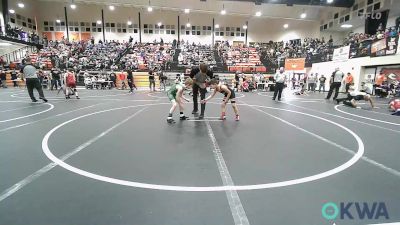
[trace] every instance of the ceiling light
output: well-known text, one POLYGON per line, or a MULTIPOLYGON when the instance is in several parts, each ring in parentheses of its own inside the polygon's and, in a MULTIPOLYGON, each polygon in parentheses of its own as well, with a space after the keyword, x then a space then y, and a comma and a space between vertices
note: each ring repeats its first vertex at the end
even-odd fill
POLYGON ((153 9, 150 5, 147 9, 148 12, 152 12, 153 10, 153 9))
POLYGON ((220 27, 219 24, 216 24, 215 27, 216 28, 218 29, 220 27))
POLYGON ((132 21, 128 21, 127 24, 129 26, 133 25, 132 24, 132 21))
POLYGON ((332 3, 334 1, 332 0, 327 0, 327 3, 332 3))
POLYGON ((58 19, 57 18, 56 23, 60 23, 62 22, 58 19))
POLYGON ((288 24, 284 24, 283 26, 285 29, 289 27, 289 25, 288 24))
POLYGON ((163 25, 161 24, 163 23, 159 22, 157 23, 158 27, 161 27, 163 25))
POLYGON ((97 23, 97 24, 101 25, 99 24, 102 24, 102 21, 98 20, 97 23))
POLYGON ((303 19, 306 18, 307 14, 305 13, 303 13, 299 16, 303 19))
POLYGON ((255 16, 259 17, 263 14, 259 11, 257 12, 256 12, 255 16))
POLYGON ((247 30, 246 29, 248 28, 247 25, 243 25, 243 29, 247 30))
POLYGON ((224 10, 221 10, 221 15, 225 15, 226 14, 226 10, 222 9, 224 10))
POLYGON ((187 27, 189 28, 191 25, 190 23, 187 23, 186 26, 187 27))
POLYGON ((10 8, 9 13, 14 14, 15 12, 15 10, 11 9, 10 8))
POLYGON ((190 14, 190 9, 184 9, 184 13, 188 14, 189 12, 190 14))
POLYGON ((113 11, 114 9, 115 11, 115 6, 111 5, 110 4, 109 9, 113 11))
POLYGON ((349 24, 343 24, 342 23, 341 28, 350 28, 354 26, 350 24, 349 24))
POLYGON ((24 6, 24 3, 18 3, 18 7, 20 8, 24 8, 25 4, 24 6))
POLYGON ((77 6, 75 4, 71 4, 70 7, 72 9, 76 9, 77 6))

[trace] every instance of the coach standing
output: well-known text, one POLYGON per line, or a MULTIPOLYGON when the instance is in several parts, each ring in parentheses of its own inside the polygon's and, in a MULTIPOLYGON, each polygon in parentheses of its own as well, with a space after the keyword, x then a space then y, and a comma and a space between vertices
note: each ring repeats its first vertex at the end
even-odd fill
MULTIPOLYGON (((206 90, 206 80, 208 79, 212 79, 213 77, 213 73, 210 69, 209 71, 206 64, 200 64, 200 66, 192 69, 190 75, 194 82, 193 83, 193 109, 192 114, 197 114, 198 112, 198 93, 200 90, 200 94, 201 100, 205 100, 206 90)), ((205 103, 201 103, 201 112, 199 118, 199 119, 203 119, 204 117, 205 107, 205 103)))
POLYGON ((284 86, 287 78, 283 67, 281 67, 278 73, 275 74, 274 78, 276 82, 275 84, 273 100, 275 100, 278 93, 278 101, 281 101, 281 97, 284 86))
POLYGON ((331 82, 329 91, 327 96, 326 99, 329 100, 333 92, 333 90, 335 90, 335 94, 333 99, 335 100, 338 96, 340 87, 342 82, 343 76, 344 78, 344 73, 337 68, 336 67, 335 72, 332 73, 332 74, 330 82, 331 82))
POLYGON ((31 64, 31 59, 27 58, 25 63, 27 64, 21 69, 21 71, 26 81, 26 84, 30 98, 31 98, 32 102, 37 102, 37 101, 33 93, 33 89, 35 88, 38 92, 39 94, 39 98, 43 100, 45 102, 47 102, 47 100, 44 96, 43 90, 41 84, 37 75, 37 71, 35 67, 31 64))

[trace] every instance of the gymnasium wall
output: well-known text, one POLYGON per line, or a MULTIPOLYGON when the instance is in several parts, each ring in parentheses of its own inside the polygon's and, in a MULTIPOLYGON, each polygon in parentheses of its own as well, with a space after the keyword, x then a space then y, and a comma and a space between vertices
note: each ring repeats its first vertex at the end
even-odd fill
MULTIPOLYGON (((390 12, 390 15, 388 19, 386 27, 391 27, 395 26, 395 22, 396 18, 400 16, 400 14, 396 14, 392 15, 390 12)), ((362 25, 359 26, 354 28, 352 31, 352 32, 357 33, 364 33, 365 31, 365 22, 363 22, 362 25)))
MULTIPOLYGON (((324 74, 329 80, 332 73, 336 67, 339 67, 341 71, 347 74, 348 72, 352 73, 354 78, 354 82, 357 88, 360 88, 361 82, 361 76, 366 75, 365 67, 372 66, 399 65, 400 65, 400 61, 399 60, 400 56, 398 53, 397 55, 377 57, 372 57, 354 58, 344 62, 333 62, 313 63, 311 72, 320 74, 324 74)), ((326 86, 329 87, 329 81, 326 86)))
MULTIPOLYGON (((133 32, 134 26, 138 26, 138 12, 141 12, 142 32, 142 42, 151 42, 155 39, 163 38, 165 42, 169 42, 177 38, 178 26, 178 14, 180 17, 180 24, 185 30, 181 30, 180 38, 186 41, 198 43, 209 44, 213 41, 211 33, 207 28, 212 26, 213 17, 215 20, 215 24, 220 24, 220 29, 214 30, 223 35, 215 35, 215 41, 221 40, 236 41, 245 41, 243 25, 248 21, 248 42, 260 42, 288 40, 309 37, 320 37, 318 21, 306 21, 285 19, 259 18, 250 17, 235 15, 229 15, 223 16, 218 14, 196 13, 185 14, 180 11, 167 11, 155 8, 153 12, 149 13, 145 8, 142 9, 130 7, 116 7, 115 11, 110 11, 106 5, 94 4, 78 4, 75 10, 70 9, 67 3, 58 3, 43 1, 26 0, 26 5, 25 9, 16 9, 19 14, 32 17, 36 16, 38 25, 39 32, 51 32, 50 39, 61 38, 60 32, 66 34, 65 29, 55 22, 58 18, 64 23, 64 6, 67 6, 68 18, 69 22, 73 24, 70 33, 73 37, 82 38, 82 33, 90 33, 97 41, 102 39, 102 32, 97 32, 97 28, 102 28, 102 25, 92 24, 101 19, 101 9, 104 8, 104 15, 106 23, 112 23, 119 24, 123 27, 127 27, 127 21, 130 20, 133 24, 130 31, 128 27, 127 33, 113 31, 107 32, 110 28, 106 28, 106 40, 128 40, 129 36, 133 36, 134 40, 138 40, 139 34, 133 32), (161 21, 165 28, 168 24, 170 31, 175 29, 175 34, 166 34, 167 29, 163 29, 163 34, 156 34, 156 24, 161 21), (153 26, 152 34, 146 33, 144 27, 145 24, 153 26), (89 23, 90 32, 86 32, 87 26, 81 26, 81 22, 89 23), (186 25, 189 19, 190 26, 189 35, 186 34, 186 25), (282 28, 285 23, 289 25, 288 29, 282 28), (54 24, 45 26, 44 21, 54 24), (75 32, 76 27, 79 31, 75 32), (50 31, 50 27, 54 28, 50 31), (200 35, 196 34, 200 31, 200 35), (229 28, 228 33, 226 28, 229 28), (30 10, 32 6, 34 9, 30 10)), ((17 5, 18 0, 9 0, 11 4, 17 5)))

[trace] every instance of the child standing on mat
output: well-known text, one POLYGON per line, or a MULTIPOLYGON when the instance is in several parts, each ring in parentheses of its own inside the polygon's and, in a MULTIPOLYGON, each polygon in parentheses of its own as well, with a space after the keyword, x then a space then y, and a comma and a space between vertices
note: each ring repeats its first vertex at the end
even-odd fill
POLYGON ((65 88, 65 97, 66 99, 70 99, 70 95, 71 95, 75 94, 76 98, 76 99, 80 99, 78 95, 78 93, 76 87, 76 81, 75 74, 71 71, 67 70, 67 71, 65 74, 64 80, 65 88))
POLYGON ((214 92, 210 96, 203 100, 202 99, 202 103, 206 103, 207 101, 211 99, 215 96, 217 92, 224 94, 223 102, 221 106, 221 115, 220 119, 222 120, 226 120, 226 104, 230 101, 231 103, 236 116, 234 120, 239 121, 239 114, 235 99, 235 93, 232 89, 225 85, 221 84, 219 84, 218 80, 214 79, 212 79, 209 83, 209 84, 214 90, 214 92))
POLYGON ((167 120, 168 123, 175 123, 172 116, 178 104, 180 112, 180 120, 185 120, 189 118, 185 116, 183 111, 184 111, 182 99, 183 99, 188 102, 190 101, 182 95, 185 88, 188 88, 192 86, 193 82, 192 78, 187 78, 184 83, 184 85, 180 84, 182 83, 173 84, 169 90, 167 91, 167 95, 172 104, 167 120))

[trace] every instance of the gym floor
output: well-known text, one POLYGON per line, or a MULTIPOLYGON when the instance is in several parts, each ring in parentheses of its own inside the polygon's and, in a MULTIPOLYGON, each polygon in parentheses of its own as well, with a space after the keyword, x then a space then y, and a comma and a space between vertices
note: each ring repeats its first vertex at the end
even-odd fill
MULTIPOLYGON (((337 106, 331 101, 326 101, 323 94, 313 93, 308 96, 295 96, 286 92, 282 102, 271 101, 271 93, 237 93, 241 121, 235 122, 232 108, 228 105, 227 121, 219 121, 221 94, 207 104, 205 120, 199 121, 194 118, 181 122, 175 112, 176 124, 167 124, 166 119, 170 105, 164 93, 138 92, 132 95, 116 90, 80 90, 80 100, 66 100, 56 92, 45 91, 48 103, 31 103, 26 90, 10 89, 0 89, 0 224, 9 225, 47 224, 102 225, 136 224, 141 225, 205 224, 210 225, 237 224, 300 224, 309 225, 332 224, 343 225, 390 223, 400 221, 400 162, 399 158, 400 134, 400 117, 391 116, 387 109, 387 100, 375 99, 378 109, 371 110, 369 105, 363 104, 363 109, 355 109, 344 106, 337 106), (323 218, 321 208, 328 201, 336 204, 352 202, 366 203, 370 206, 375 202, 385 203, 389 219, 384 216, 360 219, 354 207, 350 208, 354 219, 337 217, 331 220, 323 218)), ((192 111, 192 103, 187 103, 185 111, 187 115, 192 111)))

